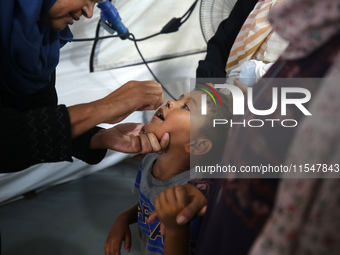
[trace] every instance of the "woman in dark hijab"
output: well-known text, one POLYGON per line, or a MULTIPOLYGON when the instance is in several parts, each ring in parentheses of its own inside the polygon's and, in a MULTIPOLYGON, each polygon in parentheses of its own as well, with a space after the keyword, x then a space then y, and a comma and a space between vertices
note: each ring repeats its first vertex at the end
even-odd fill
POLYGON ((93 102, 69 107, 57 104, 57 96, 55 88, 55 69, 59 61, 60 48, 66 43, 71 41, 73 36, 68 26, 83 15, 88 18, 92 17, 94 6, 98 0, 39 0, 29 3, 24 0, 1 0, 0 5, 0 48, 1 54, 0 85, 0 116, 1 120, 0 137, 0 172, 9 172, 21 170, 29 166, 42 162, 71 161, 73 156, 92 164, 100 162, 106 154, 106 148, 124 152, 139 152, 143 153, 162 150, 167 143, 169 137, 166 133, 160 144, 153 134, 143 134, 144 124, 122 124, 110 129, 101 129, 95 126, 101 123, 118 123, 135 110, 155 109, 163 103, 164 97, 161 85, 154 81, 131 81, 121 87, 104 98, 93 102))

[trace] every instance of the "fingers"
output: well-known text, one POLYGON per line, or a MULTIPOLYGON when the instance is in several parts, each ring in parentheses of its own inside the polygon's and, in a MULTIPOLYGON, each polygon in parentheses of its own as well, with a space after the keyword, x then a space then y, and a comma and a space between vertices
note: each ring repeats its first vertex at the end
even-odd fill
POLYGON ((207 206, 206 204, 204 207, 203 205, 203 207, 198 214, 198 216, 204 216, 206 212, 207 206))
POLYGON ((120 251, 120 247, 117 249, 113 243, 105 243, 104 249, 105 253, 105 255, 121 255, 120 251))
POLYGON ((98 119, 99 123, 111 123, 113 124, 121 121, 127 117, 128 115, 137 110, 156 109, 163 104, 164 100, 164 96, 161 84, 155 81, 130 81, 125 84, 111 93, 105 97, 99 100, 96 100, 90 104, 94 106, 92 108, 96 109, 96 116, 98 119))
POLYGON ((204 207, 199 205, 193 200, 190 204, 181 211, 176 218, 177 223, 180 225, 186 224, 188 222, 194 218, 197 213, 204 207))
POLYGON ((183 186, 179 185, 177 185, 174 190, 175 191, 176 197, 179 207, 185 208, 184 207, 189 204, 189 199, 188 194, 186 190, 183 186))
POLYGON ((160 232, 162 236, 165 236, 166 234, 166 227, 161 221, 160 224, 160 232))
POLYGON ((186 184, 182 186, 187 189, 186 190, 191 199, 191 201, 177 216, 176 220, 179 225, 183 225, 189 221, 197 215, 201 215, 205 212, 205 208, 207 204, 207 200, 204 196, 197 188, 190 184, 186 184))
MULTIPOLYGON (((121 248, 120 245, 118 246, 112 241, 110 242, 106 242, 104 247, 105 255, 119 255, 121 254, 120 249, 121 248)), ((131 246, 131 242, 130 244, 129 248, 131 246)))
POLYGON ((162 211, 163 208, 167 208, 167 205, 171 205, 171 210, 167 212, 174 211, 178 211, 180 210, 189 204, 189 198, 186 189, 180 185, 176 185, 178 186, 172 186, 166 189, 165 191, 161 192, 155 200, 155 207, 157 211, 162 211))
POLYGON ((125 237, 125 250, 126 252, 130 252, 131 244, 131 234, 129 233, 127 233, 125 237))
MULTIPOLYGON (((155 210, 160 213, 161 213, 161 206, 160 199, 159 195, 158 195, 155 200, 154 202, 155 210)), ((158 212, 157 214, 157 219, 158 217, 158 212)))
MULTIPOLYGON (((158 218, 157 212, 155 211, 153 211, 150 215, 147 221, 150 224, 154 223, 158 218)), ((166 230, 166 229, 165 225, 161 222, 160 223, 160 232, 162 236, 165 236, 166 230)), ((159 206, 159 201, 157 201, 157 206, 159 206)), ((156 198, 155 203, 156 205, 156 202, 157 198, 156 198)))
POLYGON ((148 139, 153 152, 157 152, 161 150, 162 149, 160 144, 157 138, 153 133, 148 133, 150 134, 146 134, 146 135, 148 139))
POLYGON ((149 136, 145 134, 141 134, 137 137, 139 137, 140 145, 140 153, 145 154, 145 153, 149 153, 153 152, 153 150, 150 140, 149 136))
POLYGON ((157 212, 161 215, 166 207, 167 204, 172 203, 173 203, 174 199, 169 197, 169 194, 166 194, 166 191, 163 191, 156 197, 155 202, 155 208, 157 212))
POLYGON ((165 150, 168 146, 169 144, 169 140, 170 138, 169 133, 165 133, 161 138, 160 144, 161 148, 161 151, 165 150))
MULTIPOLYGON (((139 148, 139 152, 145 154, 145 153, 156 152, 160 152, 165 149, 166 149, 169 143, 169 134, 167 133, 164 134, 161 139, 161 141, 160 143, 154 133, 149 133, 147 134, 141 134, 137 137, 139 137, 139 142, 140 146, 139 148)), ((137 140, 132 142, 137 143, 137 140)), ((137 144, 135 144, 136 148, 138 147, 137 144)))
POLYGON ((151 224, 155 222, 158 218, 157 212, 155 211, 153 211, 150 215, 147 221, 150 225, 151 224))
POLYGON ((132 152, 140 152, 141 150, 141 145, 139 137, 136 136, 132 134, 130 134, 130 136, 128 137, 130 137, 132 152))
POLYGON ((126 85, 130 87, 130 89, 134 89, 139 94, 135 94, 145 102, 136 110, 152 110, 156 109, 163 104, 164 100, 164 95, 163 90, 161 84, 155 81, 131 81, 126 84, 126 85))
POLYGON ((177 201, 176 193, 175 191, 175 187, 173 186, 168 187, 165 191, 160 193, 160 199, 161 203, 171 204, 172 205, 176 205, 177 201))

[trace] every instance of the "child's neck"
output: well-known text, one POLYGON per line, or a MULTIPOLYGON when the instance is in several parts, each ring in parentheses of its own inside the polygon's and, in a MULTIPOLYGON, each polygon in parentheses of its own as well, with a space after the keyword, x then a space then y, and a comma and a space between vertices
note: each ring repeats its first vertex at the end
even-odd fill
POLYGON ((184 159, 183 157, 178 157, 178 155, 171 155, 167 153, 163 153, 165 154, 159 154, 159 155, 153 166, 152 173, 153 176, 158 179, 163 180, 167 180, 185 171, 189 170, 190 166, 190 157, 186 155, 185 155, 184 159))

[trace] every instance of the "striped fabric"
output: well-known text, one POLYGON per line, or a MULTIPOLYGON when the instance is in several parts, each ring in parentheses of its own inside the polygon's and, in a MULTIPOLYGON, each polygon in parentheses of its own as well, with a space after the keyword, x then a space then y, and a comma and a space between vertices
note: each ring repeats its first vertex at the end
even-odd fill
POLYGON ((253 59, 268 63, 276 61, 288 45, 289 44, 275 32, 273 30, 267 19, 267 15, 270 9, 275 5, 283 2, 286 0, 260 0, 249 15, 242 27, 233 45, 227 62, 226 69, 227 75, 232 70, 248 60, 253 59))

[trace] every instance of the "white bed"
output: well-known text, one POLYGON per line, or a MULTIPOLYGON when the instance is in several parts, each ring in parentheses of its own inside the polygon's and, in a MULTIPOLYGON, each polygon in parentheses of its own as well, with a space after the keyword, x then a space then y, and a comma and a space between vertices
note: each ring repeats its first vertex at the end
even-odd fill
MULTIPOLYGON (((103 97, 123 84, 130 80, 149 80, 154 79, 143 64, 139 64, 141 60, 132 41, 115 38, 101 41, 96 49, 96 56, 93 63, 95 72, 89 73, 89 58, 93 42, 73 42, 66 45, 61 51, 60 63, 57 69, 57 88, 60 104, 71 105, 91 101, 103 97)), ((195 10, 186 23, 181 26, 178 32, 159 36, 139 43, 140 49, 147 61, 153 61, 159 59, 167 58, 167 60, 158 61, 150 63, 151 68, 162 83, 176 97, 189 91, 190 78, 194 78, 198 61, 204 58, 206 45, 202 35, 199 23, 199 6, 196 6, 195 10)), ((21 172, 0 175, 0 203, 4 203, 12 199, 20 198, 21 195, 33 190, 45 189, 50 186, 72 180, 101 170, 120 161, 129 156, 121 153, 109 151, 104 160, 99 164, 90 166, 76 159, 72 163, 64 162, 35 165, 21 172)), ((170 1, 162 0, 145 0, 141 1, 133 0, 118 0, 115 4, 125 25, 133 32, 136 38, 144 37, 159 31, 172 17, 181 17, 187 10, 194 0, 174 0, 170 1)), ((99 17, 99 9, 95 6, 94 17, 88 20, 82 19, 74 24, 71 28, 75 38, 83 38, 94 37, 96 27, 99 17)), ((146 122, 152 113, 136 112, 123 121, 130 122, 146 122)), ((103 31, 100 35, 108 35, 103 31)), ((166 94, 166 100, 170 98, 166 94)))

